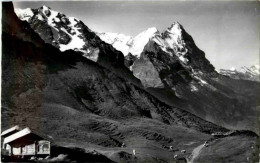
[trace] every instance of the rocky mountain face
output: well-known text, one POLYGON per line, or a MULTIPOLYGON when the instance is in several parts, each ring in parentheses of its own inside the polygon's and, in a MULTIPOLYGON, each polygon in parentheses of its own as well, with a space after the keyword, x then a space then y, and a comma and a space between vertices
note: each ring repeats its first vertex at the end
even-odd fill
POLYGON ((195 44, 192 38, 183 28, 178 22, 174 22, 168 29, 161 33, 155 28, 150 28, 134 37, 126 36, 122 34, 108 33, 98 33, 101 39, 110 44, 115 48, 123 52, 125 56, 125 65, 130 68, 130 69, 137 78, 140 79, 145 87, 163 87, 170 84, 172 86, 176 84, 169 82, 170 78, 176 78, 175 82, 181 78, 181 82, 183 82, 182 78, 186 78, 183 80, 189 80, 193 78, 196 80, 199 80, 197 74, 205 72, 208 73, 215 73, 214 68, 206 58, 204 52, 199 49, 195 44), (177 68, 181 68, 182 73, 187 74, 185 75, 181 74, 176 76, 176 72, 180 70, 177 68), (162 82, 168 80, 164 78, 167 73, 170 73, 166 76, 171 76, 167 82, 167 84, 162 82), (163 73, 165 75, 158 76, 163 73), (152 64, 147 63, 152 61, 152 64))
POLYGON ((237 69, 232 68, 229 70, 224 69, 220 69, 220 72, 219 73, 223 75, 228 76, 231 78, 236 79, 249 80, 254 81, 258 81, 259 83, 260 79, 260 66, 258 65, 254 65, 249 68, 244 66, 239 70, 235 70, 237 69))
POLYGON ((162 87, 175 87, 178 82, 189 82, 193 80, 200 82, 201 84, 205 83, 201 78, 201 74, 206 73, 210 73, 214 74, 215 72, 214 68, 206 58, 204 52, 199 49, 198 48, 191 37, 183 28, 178 22, 174 22, 167 30, 162 33, 157 32, 149 41, 146 45, 139 59, 134 62, 132 66, 133 75, 140 79, 145 87, 161 88, 162 87), (157 84, 149 80, 154 78, 154 74, 158 80, 156 80, 157 84), (146 66, 148 65, 152 65, 148 68, 146 66))
POLYGON ((139 85, 139 80, 134 77, 124 65, 124 57, 122 53, 111 46, 111 45, 104 42, 92 31, 81 21, 73 17, 69 17, 59 12, 51 10, 48 6, 43 6, 37 9, 26 8, 28 9, 15 9, 15 12, 19 19, 29 23, 31 28, 41 37, 44 42, 52 45, 56 47, 63 52, 67 50, 73 50, 81 54, 85 57, 117 73, 122 77, 126 77, 131 81, 139 85))
POLYGON ((72 17, 68 17, 61 13, 51 10, 48 6, 44 6, 37 9, 32 9, 28 8, 23 10, 24 9, 16 9, 15 11, 19 19, 23 20, 28 22, 32 28, 38 33, 45 42, 53 45, 58 48, 62 51, 69 50, 69 49, 81 52, 89 59, 96 62, 98 59, 99 49, 95 49, 95 43, 100 44, 100 40, 94 38, 94 33, 86 26, 82 22, 77 19, 72 17))

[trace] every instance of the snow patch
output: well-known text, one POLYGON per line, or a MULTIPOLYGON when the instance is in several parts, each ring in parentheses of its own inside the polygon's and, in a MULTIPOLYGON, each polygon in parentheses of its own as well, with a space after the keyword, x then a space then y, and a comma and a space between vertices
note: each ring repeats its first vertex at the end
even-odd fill
POLYGON ((61 30, 71 37, 71 41, 67 44, 66 45, 62 44, 60 44, 60 50, 63 51, 71 49, 78 50, 82 49, 82 48, 85 44, 84 40, 80 38, 79 38, 77 34, 76 35, 72 35, 69 33, 63 28, 61 28, 61 30))
POLYGON ((45 6, 43 6, 43 12, 42 12, 47 18, 46 12, 44 11, 49 10, 50 14, 47 20, 48 25, 53 26, 51 27, 57 28, 54 26, 56 26, 54 22, 56 17, 57 17, 58 13, 58 12, 51 10, 50 10, 45 6))
POLYGON ((86 52, 88 53, 84 53, 84 55, 83 56, 95 62, 97 62, 99 55, 99 50, 100 49, 96 48, 91 50, 89 48, 86 52))
POLYGON ((188 60, 188 59, 183 56, 179 56, 179 58, 183 63, 187 64, 188 60))
POLYGON ((54 17, 54 21, 56 22, 60 22, 60 19, 56 17, 54 17))
POLYGON ((236 68, 232 67, 229 69, 232 71, 236 71, 236 68))
POLYGON ((111 33, 96 33, 100 38, 100 39, 109 44, 110 44, 116 49, 122 52, 124 55, 125 56, 129 54, 130 44, 131 43, 133 38, 130 36, 128 36, 123 34, 111 33))
POLYGON ((197 92, 198 90, 198 89, 195 85, 191 84, 190 87, 191 92, 197 92))
POLYGON ((31 11, 33 10, 29 8, 23 9, 15 8, 14 10, 19 19, 25 21, 29 21, 29 19, 35 14, 31 11))

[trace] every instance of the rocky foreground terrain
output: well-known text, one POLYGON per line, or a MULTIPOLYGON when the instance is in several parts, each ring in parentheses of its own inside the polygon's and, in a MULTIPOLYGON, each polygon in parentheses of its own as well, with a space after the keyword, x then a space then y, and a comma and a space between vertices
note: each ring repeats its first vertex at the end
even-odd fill
POLYGON ((92 154, 77 162, 85 162, 113 162, 199 162, 253 162, 258 161, 259 145, 257 123, 258 106, 257 100, 259 83, 232 79, 218 74, 205 56, 204 52, 197 47, 191 37, 179 23, 175 23, 163 33, 156 32, 143 48, 139 57, 130 53, 126 56, 111 45, 101 40, 98 35, 77 19, 68 18, 63 14, 56 12, 45 6, 41 8, 30 10, 25 18, 15 14, 12 3, 4 2, 2 8, 2 96, 1 123, 3 130, 17 124, 29 127, 38 133, 47 136, 60 147, 73 149, 77 148, 80 153, 98 153, 100 160, 94 159, 92 154), (83 40, 82 47, 75 47, 72 41, 74 38, 83 40), (132 58, 131 62, 126 58, 132 58), (71 28, 75 26, 77 30, 71 28))

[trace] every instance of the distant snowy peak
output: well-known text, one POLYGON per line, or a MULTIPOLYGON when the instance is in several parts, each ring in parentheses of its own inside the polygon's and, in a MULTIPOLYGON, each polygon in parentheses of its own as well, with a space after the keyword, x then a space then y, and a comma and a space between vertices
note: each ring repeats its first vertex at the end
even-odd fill
POLYGON ((258 65, 254 65, 249 68, 245 66, 242 67, 238 70, 237 70, 234 68, 233 67, 228 70, 222 69, 220 69, 219 73, 223 75, 228 76, 234 79, 240 79, 256 81, 260 81, 260 66, 258 65))
POLYGON ((129 51, 132 55, 139 57, 143 50, 146 44, 149 42, 150 38, 151 38, 157 33, 159 33, 159 31, 154 27, 150 28, 149 28, 145 31, 144 31, 133 38, 133 40, 130 46, 131 46, 131 47, 129 51))
POLYGON ((256 75, 260 75, 260 66, 258 65, 253 65, 255 66, 251 66, 250 68, 243 66, 240 71, 244 73, 248 73, 256 75))
POLYGON ((129 36, 123 34, 111 33, 110 32, 104 33, 106 32, 100 33, 96 33, 101 39, 107 43, 111 44, 114 48, 120 51, 126 56, 130 53, 135 56, 138 57, 139 57, 143 50, 145 45, 148 43, 149 39, 153 37, 156 32, 157 34, 158 30, 154 27, 150 28, 147 29, 136 36, 135 37, 129 36))
MULTIPOLYGON (((244 67, 241 67, 238 71, 236 68, 232 67, 231 66, 230 70, 225 70, 228 71, 235 72, 246 73, 254 75, 260 75, 260 66, 258 65, 254 65, 250 67, 242 66, 244 67)), ((221 69, 222 71, 224 70, 222 69, 221 69)))

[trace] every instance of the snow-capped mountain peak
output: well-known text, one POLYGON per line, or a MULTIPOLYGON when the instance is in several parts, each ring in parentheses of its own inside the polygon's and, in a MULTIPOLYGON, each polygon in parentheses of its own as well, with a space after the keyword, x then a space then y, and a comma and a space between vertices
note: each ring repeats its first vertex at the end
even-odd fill
POLYGON ((260 66, 258 65, 254 65, 250 67, 250 70, 256 74, 260 74, 260 66))
POLYGON ((232 68, 229 69, 231 70, 220 69, 220 72, 219 73, 223 75, 228 76, 235 79, 240 79, 256 81, 260 81, 260 66, 258 65, 254 65, 250 67, 248 67, 244 66, 239 69, 238 70, 232 67, 232 68))
POLYGON ((52 9, 48 6, 44 5, 41 7, 43 10, 43 11, 50 10, 52 9))
POLYGON ((23 9, 15 9, 15 13, 17 14, 18 18, 31 24, 34 24, 41 27, 38 28, 38 32, 44 40, 46 42, 52 44, 57 47, 62 51, 68 50, 71 49, 77 51, 79 51, 85 54, 89 54, 89 49, 85 49, 86 43, 86 39, 83 35, 82 33, 83 29, 82 25, 79 20, 73 17, 68 17, 65 15, 59 12, 52 10, 51 11, 51 7, 43 6, 37 9, 29 9, 31 8, 23 9), (47 35, 45 29, 48 29, 49 33, 47 35))
POLYGON ((179 24, 181 23, 175 22, 163 33, 164 38, 165 36, 165 41, 168 46, 172 49, 175 49, 176 52, 177 50, 176 51, 177 48, 181 49, 185 48, 185 43, 183 39, 182 34, 183 30, 181 25, 179 24))
POLYGON ((173 34, 178 35, 180 36, 182 31, 182 28, 180 23, 178 22, 173 22, 170 27, 168 27, 167 31, 173 34))
POLYGON ((260 69, 259 65, 254 65, 249 68, 245 66, 241 67, 240 72, 247 73, 254 75, 259 75, 260 73, 260 69))

